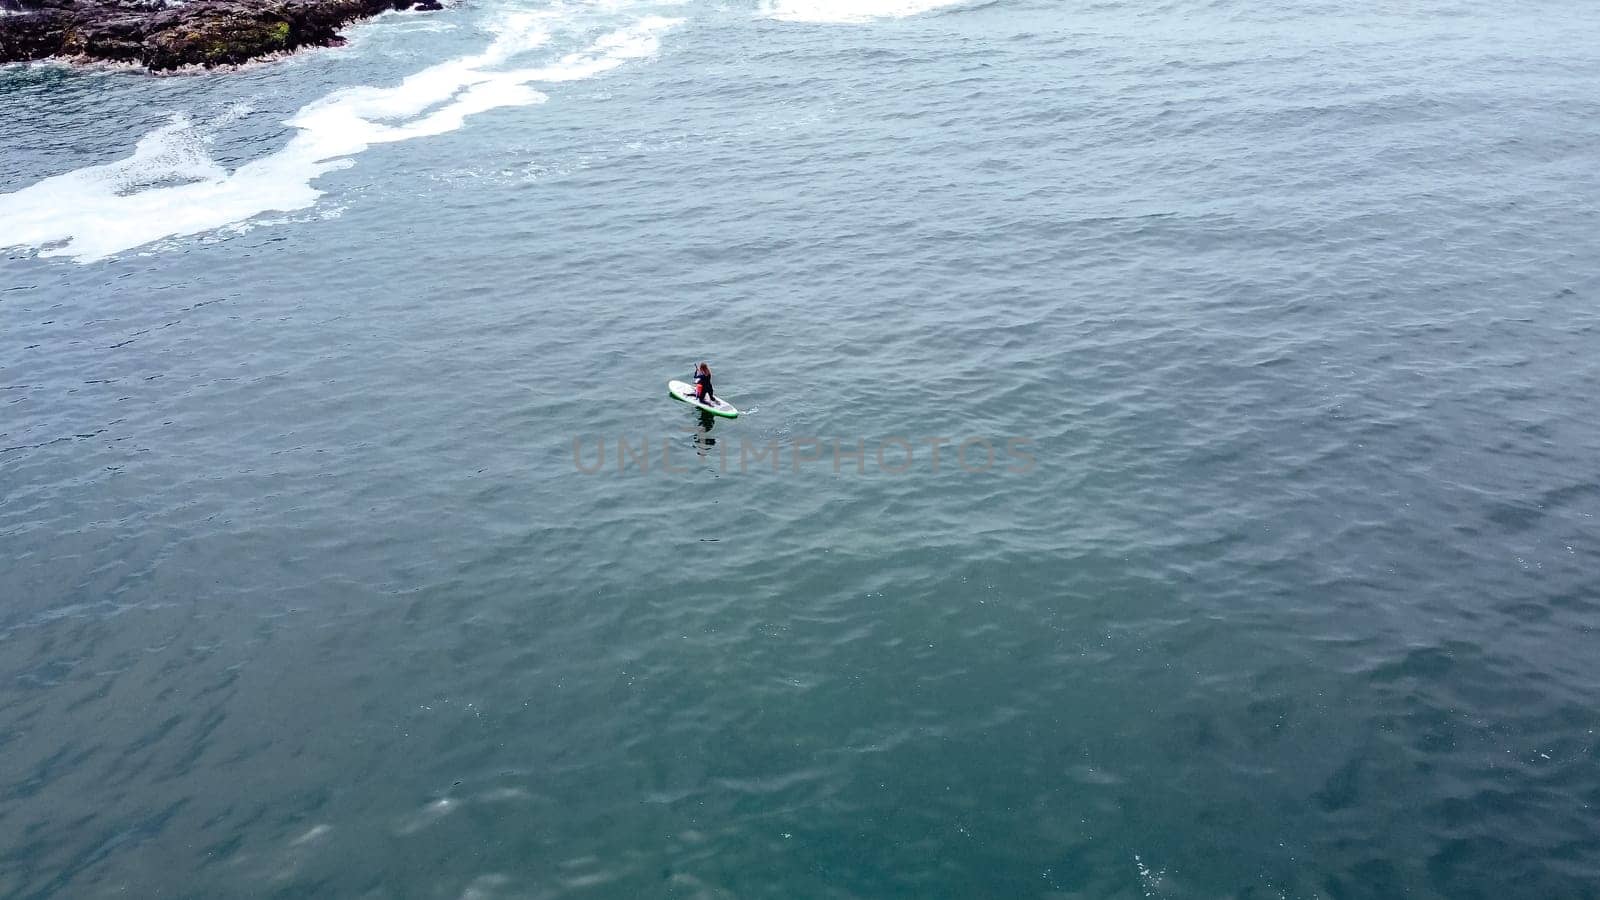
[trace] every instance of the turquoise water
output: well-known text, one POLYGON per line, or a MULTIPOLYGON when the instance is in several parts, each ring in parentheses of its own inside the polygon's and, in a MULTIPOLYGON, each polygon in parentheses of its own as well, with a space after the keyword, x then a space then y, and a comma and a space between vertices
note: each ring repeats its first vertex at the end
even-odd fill
POLYGON ((487 3, 355 27, 350 46, 226 72, 163 77, 38 65, 0 75, 0 721, 0 897, 538 897, 1544 898, 1593 896, 1599 872, 1599 510, 1600 10, 1589 4, 1117 2, 865 3, 487 3), (708 425, 664 391, 700 358, 744 416, 708 425))

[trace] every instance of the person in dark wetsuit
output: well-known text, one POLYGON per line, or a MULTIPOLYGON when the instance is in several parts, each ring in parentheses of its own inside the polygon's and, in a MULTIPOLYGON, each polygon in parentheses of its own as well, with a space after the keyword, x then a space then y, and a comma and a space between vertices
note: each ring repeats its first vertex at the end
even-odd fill
POLYGON ((714 405, 718 402, 713 391, 711 370, 706 362, 701 362, 697 365, 694 377, 695 394, 698 401, 710 405, 714 405))

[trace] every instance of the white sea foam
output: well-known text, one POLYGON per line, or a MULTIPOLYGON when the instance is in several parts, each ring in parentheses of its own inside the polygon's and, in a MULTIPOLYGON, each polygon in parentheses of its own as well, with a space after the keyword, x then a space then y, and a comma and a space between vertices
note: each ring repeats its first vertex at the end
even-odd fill
POLYGON ((585 49, 535 67, 509 68, 514 59, 549 42, 551 14, 523 13, 507 17, 496 30, 497 37, 483 53, 438 64, 412 75, 393 88, 362 87, 337 91, 300 109, 287 123, 296 130, 286 147, 229 172, 210 157, 208 131, 181 114, 139 140, 131 156, 113 163, 74 170, 0 197, 0 246, 34 247, 44 256, 64 255, 88 263, 165 239, 211 232, 271 212, 287 213, 311 207, 321 194, 311 183, 326 172, 354 165, 354 157, 373 145, 438 135, 461 128, 467 117, 493 109, 539 103, 547 98, 530 85, 588 79, 657 51, 659 35, 679 21, 653 16, 602 36, 585 49))
POLYGON ((967 0, 765 0, 762 7, 763 14, 774 19, 793 22, 822 23, 861 23, 879 19, 909 17, 956 5, 967 0))

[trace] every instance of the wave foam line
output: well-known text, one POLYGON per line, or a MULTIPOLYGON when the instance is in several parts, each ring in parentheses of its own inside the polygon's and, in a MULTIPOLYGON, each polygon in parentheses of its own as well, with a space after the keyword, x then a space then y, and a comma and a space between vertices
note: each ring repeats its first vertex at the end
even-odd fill
POLYGON ((869 22, 877 19, 909 17, 956 5, 967 0, 766 0, 761 12, 769 18, 790 22, 851 24, 869 22))
POLYGON ((653 16, 603 36, 583 50, 538 67, 501 69, 519 54, 548 43, 547 16, 526 13, 507 19, 485 52, 432 66, 389 88, 361 87, 337 91, 302 108, 286 123, 297 130, 285 148, 228 172, 211 159, 205 147, 209 140, 183 115, 139 139, 131 156, 105 165, 86 167, 46 179, 12 194, 0 194, 0 247, 35 247, 41 256, 68 256, 84 264, 162 240, 210 232, 270 212, 291 212, 311 207, 322 193, 310 183, 327 172, 354 165, 353 157, 374 145, 443 134, 461 128, 469 116, 498 108, 537 104, 548 98, 529 85, 584 80, 657 52, 660 34, 681 21, 653 16))

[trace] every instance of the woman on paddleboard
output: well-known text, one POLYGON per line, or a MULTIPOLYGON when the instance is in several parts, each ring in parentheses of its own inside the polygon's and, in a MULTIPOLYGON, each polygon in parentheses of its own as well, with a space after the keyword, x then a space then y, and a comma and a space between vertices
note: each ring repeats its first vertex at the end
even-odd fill
POLYGON ((709 404, 717 403, 713 392, 711 371, 707 363, 702 361, 696 366, 694 378, 695 395, 698 402, 709 404))

